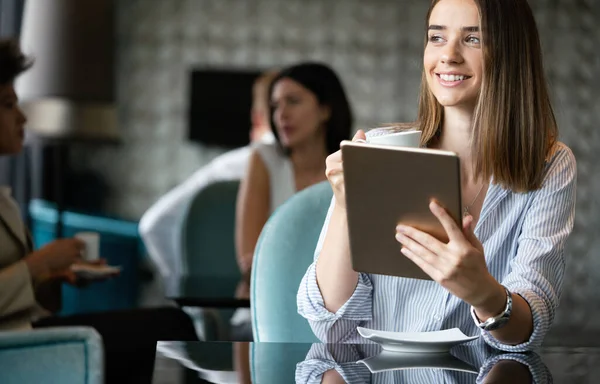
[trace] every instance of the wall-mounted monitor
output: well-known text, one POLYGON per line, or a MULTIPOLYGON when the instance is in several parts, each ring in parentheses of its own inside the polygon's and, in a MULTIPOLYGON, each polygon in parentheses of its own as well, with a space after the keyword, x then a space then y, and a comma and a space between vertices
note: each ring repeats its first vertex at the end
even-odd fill
POLYGON ((190 88, 188 118, 188 139, 202 144, 233 148, 244 146, 248 144, 251 121, 252 90, 254 81, 262 72, 258 70, 212 69, 195 69, 190 72, 190 88))

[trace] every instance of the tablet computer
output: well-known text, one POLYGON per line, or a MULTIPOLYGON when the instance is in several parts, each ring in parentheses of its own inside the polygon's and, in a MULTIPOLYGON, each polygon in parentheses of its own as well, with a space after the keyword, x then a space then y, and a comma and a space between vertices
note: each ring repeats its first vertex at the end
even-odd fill
POLYGON ((384 146, 347 141, 343 141, 341 146, 344 176, 351 257, 354 271, 428 280, 432 279, 409 259, 400 252, 401 246, 395 238, 396 226, 400 223, 412 226, 428 233, 444 242, 449 241, 446 232, 439 221, 429 209, 429 204, 432 199, 436 199, 446 208, 457 224, 461 225, 462 217, 460 175, 460 163, 457 153, 430 149, 384 146))

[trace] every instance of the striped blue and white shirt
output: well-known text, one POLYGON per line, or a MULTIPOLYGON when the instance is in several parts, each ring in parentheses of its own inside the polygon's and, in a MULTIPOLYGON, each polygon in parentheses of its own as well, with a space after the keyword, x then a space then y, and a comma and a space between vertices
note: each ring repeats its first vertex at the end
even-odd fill
POLYGON ((539 190, 526 193, 515 193, 491 182, 485 198, 479 219, 474 232, 483 245, 488 271, 503 285, 526 300, 532 310, 533 320, 533 333, 527 342, 514 346, 501 343, 488 332, 479 330, 471 317, 469 305, 451 294, 436 282, 372 274, 360 273, 358 283, 352 296, 335 314, 326 310, 316 279, 316 260, 321 250, 334 205, 332 200, 315 252, 315 260, 308 269, 301 283, 297 297, 298 312, 308 320, 315 334, 321 341, 329 343, 365 343, 356 330, 357 326, 380 330, 400 332, 424 332, 442 330, 457 327, 467 335, 475 335, 480 332, 487 343, 497 349, 510 352, 528 351, 540 346, 552 323, 561 293, 565 267, 564 246, 574 224, 576 185, 576 162, 570 148, 558 142, 547 160, 543 185, 539 190))

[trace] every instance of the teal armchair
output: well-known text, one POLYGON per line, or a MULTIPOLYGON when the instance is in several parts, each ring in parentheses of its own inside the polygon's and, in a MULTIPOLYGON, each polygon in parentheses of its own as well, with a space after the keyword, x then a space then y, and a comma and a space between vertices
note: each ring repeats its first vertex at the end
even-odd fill
MULTIPOLYGON (((184 222, 182 235, 183 253, 182 268, 184 276, 193 276, 194 279, 181 279, 182 284, 178 288, 180 296, 212 296, 206 290, 216 288, 201 284, 203 275, 210 278, 223 277, 223 285, 219 287, 219 291, 228 292, 233 297, 239 280, 241 276, 236 260, 235 239, 234 241, 236 203, 239 184, 238 180, 216 182, 207 186, 197 194, 190 205, 184 222)), ((221 340, 229 338, 229 320, 233 314, 233 310, 216 310, 208 308, 184 308, 189 315, 193 318, 198 332, 204 340, 221 340)))
POLYGON ((262 232, 255 250, 251 281, 251 299, 254 341, 267 342, 300 342, 307 343, 318 342, 306 320, 297 313, 296 295, 302 278, 313 259, 315 249, 332 197, 332 191, 329 183, 325 181, 299 192, 282 205, 269 219, 262 232))

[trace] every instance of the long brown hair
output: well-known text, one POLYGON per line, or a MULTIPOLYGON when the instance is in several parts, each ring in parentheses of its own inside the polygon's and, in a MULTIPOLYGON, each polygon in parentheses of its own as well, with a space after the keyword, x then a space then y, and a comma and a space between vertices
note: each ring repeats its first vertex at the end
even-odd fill
MULTIPOLYGON (((517 192, 526 192, 540 188, 543 180, 545 161, 558 136, 558 130, 544 73, 541 44, 534 16, 527 0, 474 0, 478 7, 483 41, 483 75, 482 84, 473 120, 472 151, 475 177, 488 180, 493 176, 495 183, 517 192)), ((424 70, 422 76, 417 124, 422 131, 421 145, 430 145, 442 128, 444 111, 429 88, 424 70)), ((433 8, 441 0, 432 0, 426 19, 426 31, 433 8)), ((412 124, 400 124, 397 129, 408 128, 412 124)), ((427 43, 427 31, 425 33, 425 46, 427 43)))

